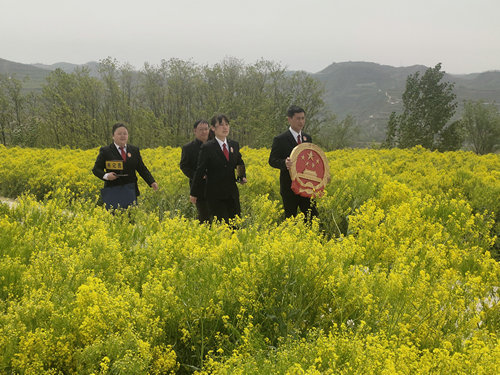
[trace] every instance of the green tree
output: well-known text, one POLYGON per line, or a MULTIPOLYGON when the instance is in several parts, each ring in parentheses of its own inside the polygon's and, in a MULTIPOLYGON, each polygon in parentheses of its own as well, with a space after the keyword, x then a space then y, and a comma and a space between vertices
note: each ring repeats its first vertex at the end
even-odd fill
POLYGON ((13 117, 13 113, 10 101, 7 92, 5 85, 6 77, 0 74, 0 133, 1 141, 3 145, 7 145, 11 142, 11 138, 13 117))
POLYGON ((335 114, 331 114, 325 121, 325 123, 322 127, 319 134, 321 136, 316 140, 319 144, 330 150, 341 149, 352 146, 355 138, 359 130, 357 127, 355 119, 353 116, 349 115, 343 120, 339 122, 335 114))
POLYGON ((389 119, 386 132, 386 139, 384 143, 383 142, 382 147, 388 148, 392 148, 397 146, 397 135, 398 125, 400 122, 400 116, 402 115, 397 115, 396 112, 392 112, 389 118, 389 119))
POLYGON ((467 141, 471 144, 473 151, 479 154, 493 153, 500 148, 500 114, 497 107, 493 104, 485 104, 478 101, 477 102, 469 101, 464 104, 464 112, 462 120, 466 135, 467 141))
POLYGON ((97 146, 110 137, 103 131, 103 127, 99 125, 99 121, 102 117, 102 99, 104 95, 104 89, 102 84, 98 79, 90 77, 88 69, 77 70, 70 74, 59 69, 57 69, 47 77, 47 83, 42 87, 40 113, 42 120, 40 121, 36 146, 50 147, 57 146, 67 146, 84 148, 97 146))
POLYGON ((407 78, 405 91, 403 95, 403 113, 399 115, 391 115, 389 120, 386 144, 405 148, 419 145, 431 149, 447 149, 452 143, 457 148, 461 147, 447 138, 451 137, 458 140, 458 126, 447 124, 453 116, 457 107, 456 96, 453 91, 455 83, 443 81, 445 72, 441 71, 441 63, 432 68, 428 68, 422 76, 419 71, 407 78))
POLYGON ((326 113, 325 104, 323 99, 325 92, 324 85, 319 81, 315 79, 305 72, 301 71, 293 73, 287 80, 288 101, 287 105, 294 104, 300 105, 306 111, 307 119, 307 132, 311 134, 314 138, 318 134, 323 123, 327 117, 325 114, 326 113))
POLYGON ((192 136, 192 125, 196 119, 203 111, 204 96, 201 89, 202 83, 202 79, 200 70, 198 66, 191 62, 178 59, 171 59, 167 61, 162 61, 162 66, 167 73, 167 93, 166 97, 167 111, 167 123, 170 129, 172 136, 169 140, 171 145, 179 145, 192 136))
POLYGON ((2 144, 6 145, 11 144, 15 144, 19 134, 21 134, 23 127, 23 109, 25 102, 25 98, 21 91, 23 83, 14 77, 4 75, 0 75, 0 136, 2 144))
POLYGON ((167 87, 167 73, 164 68, 145 63, 140 75, 140 91, 139 96, 143 106, 151 111, 156 118, 161 118, 166 116, 167 111, 166 107, 167 87))
POLYGON ((126 105, 126 96, 120 86, 120 78, 123 71, 121 71, 119 62, 115 59, 109 57, 99 61, 98 71, 104 84, 103 111, 103 125, 105 128, 105 133, 110 134, 113 123, 120 121, 124 121, 127 116, 128 109, 126 105))
POLYGON ((459 149, 462 147, 464 140, 464 135, 462 122, 459 120, 457 120, 444 127, 440 133, 436 142, 438 151, 454 151, 459 149))

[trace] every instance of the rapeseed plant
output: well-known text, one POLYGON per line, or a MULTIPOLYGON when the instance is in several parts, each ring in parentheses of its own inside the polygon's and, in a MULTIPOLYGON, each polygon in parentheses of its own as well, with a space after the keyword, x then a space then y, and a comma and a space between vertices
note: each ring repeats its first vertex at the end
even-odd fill
POLYGON ((188 201, 188 182, 177 167, 180 149, 143 150, 142 155, 161 187, 155 193, 141 181, 139 205, 112 213, 104 209, 98 199, 101 182, 89 173, 98 150, 0 148, 0 193, 18 198, 15 206, 0 205, 0 373, 137 374, 184 373, 253 374, 366 374, 500 373, 500 322, 499 293, 500 267, 493 257, 498 252, 500 177, 499 155, 478 156, 467 152, 439 153, 417 148, 406 150, 341 150, 327 153, 332 179, 323 198, 317 200, 320 219, 306 224, 301 216, 283 221, 277 171, 267 165, 268 150, 243 149, 249 183, 240 188, 243 214, 233 228, 219 223, 199 225, 188 201), (25 173, 12 173, 11 167, 29 166, 25 173))

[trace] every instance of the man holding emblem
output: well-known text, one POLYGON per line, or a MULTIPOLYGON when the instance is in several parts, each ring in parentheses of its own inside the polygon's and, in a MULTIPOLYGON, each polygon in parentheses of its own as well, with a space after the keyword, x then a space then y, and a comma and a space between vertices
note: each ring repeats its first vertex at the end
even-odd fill
POLYGON ((287 111, 287 118, 289 126, 288 130, 274 138, 269 158, 269 165, 280 170, 280 189, 286 218, 296 216, 298 207, 306 217, 319 216, 315 204, 310 200, 324 187, 323 178, 329 178, 326 160, 322 160, 317 149, 313 149, 311 136, 302 131, 305 125, 305 110, 293 104, 287 111), (292 150, 301 152, 292 154, 292 150))
POLYGON ((107 208, 127 207, 134 202, 140 193, 138 188, 136 172, 156 191, 158 189, 158 185, 143 161, 138 147, 128 144, 128 129, 123 123, 115 123, 112 129, 113 143, 107 146, 101 147, 92 171, 95 176, 105 181, 104 187, 101 191, 102 196, 107 208))
POLYGON ((245 166, 240 151, 239 143, 228 138, 230 128, 228 119, 225 115, 221 114, 211 118, 211 129, 213 130, 215 137, 202 145, 200 151, 198 158, 198 162, 191 187, 190 200, 195 205, 198 198, 206 196, 210 213, 214 217, 219 220, 223 220, 227 223, 241 213, 239 197, 239 190, 235 182, 246 183, 245 166), (235 176, 236 169, 238 176, 235 176))

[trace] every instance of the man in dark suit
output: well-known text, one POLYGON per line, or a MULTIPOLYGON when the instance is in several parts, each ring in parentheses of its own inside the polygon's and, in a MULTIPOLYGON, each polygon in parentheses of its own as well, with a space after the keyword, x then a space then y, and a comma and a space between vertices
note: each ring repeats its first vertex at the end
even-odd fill
MULTIPOLYGON (((194 176, 198 162, 198 158, 201 146, 207 142, 209 133, 209 125, 207 121, 203 120, 199 120, 195 122, 194 127, 195 140, 183 146, 181 155, 180 166, 181 170, 189 179, 189 186, 192 187, 194 176)), ((201 222, 210 222, 210 217, 208 203, 204 194, 205 188, 205 178, 201 182, 203 186, 199 189, 203 192, 196 200, 196 206, 198 214, 198 220, 201 222)))
POLYGON ((114 187, 131 184, 135 185, 135 197, 140 195, 137 182, 136 170, 149 186, 158 191, 158 185, 143 161, 138 147, 127 144, 128 140, 128 129, 123 123, 115 123, 112 129, 113 139, 114 142, 108 146, 101 147, 94 166, 92 170, 93 174, 99 178, 105 181, 104 187, 114 187), (123 169, 111 171, 106 168, 106 161, 123 161, 123 169))
POLYGON ((198 164, 195 172, 191 189, 191 195, 190 199, 192 203, 196 203, 197 198, 203 196, 203 180, 206 175, 206 185, 205 187, 206 197, 211 215, 220 220, 224 220, 227 224, 231 218, 241 214, 239 198, 239 191, 236 184, 235 169, 239 166, 242 171, 239 177, 242 183, 246 183, 246 177, 244 171, 244 163, 240 151, 238 142, 228 139, 229 129, 229 119, 224 115, 218 115, 211 119, 211 128, 214 132, 215 138, 202 145, 198 159, 198 164))
POLYGON ((303 197, 295 193, 291 188, 292 183, 289 170, 293 164, 289 157, 293 149, 299 144, 303 142, 312 142, 311 136, 302 132, 305 125, 305 111, 300 107, 293 105, 287 110, 287 117, 289 125, 289 129, 283 133, 274 138, 269 158, 269 164, 275 168, 280 169, 280 193, 282 197, 285 214, 286 218, 297 215, 297 207, 306 215, 318 216, 318 212, 315 206, 308 197, 303 197))

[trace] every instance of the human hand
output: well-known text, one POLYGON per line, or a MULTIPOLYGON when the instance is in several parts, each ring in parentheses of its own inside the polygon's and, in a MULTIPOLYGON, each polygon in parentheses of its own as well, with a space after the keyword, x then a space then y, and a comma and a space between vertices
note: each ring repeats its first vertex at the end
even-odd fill
POLYGON ((192 204, 196 204, 197 200, 197 197, 195 197, 190 195, 190 201, 192 204))
POLYGON ((159 189, 158 183, 157 185, 157 182, 154 182, 151 184, 151 186, 155 192, 156 191, 159 189))
POLYGON ((287 169, 289 170, 292 167, 293 163, 289 157, 288 156, 285 160, 285 164, 287 169))
POLYGON ((108 172, 107 179, 108 181, 112 181, 117 179, 118 177, 115 172, 110 172, 109 174, 108 172))

